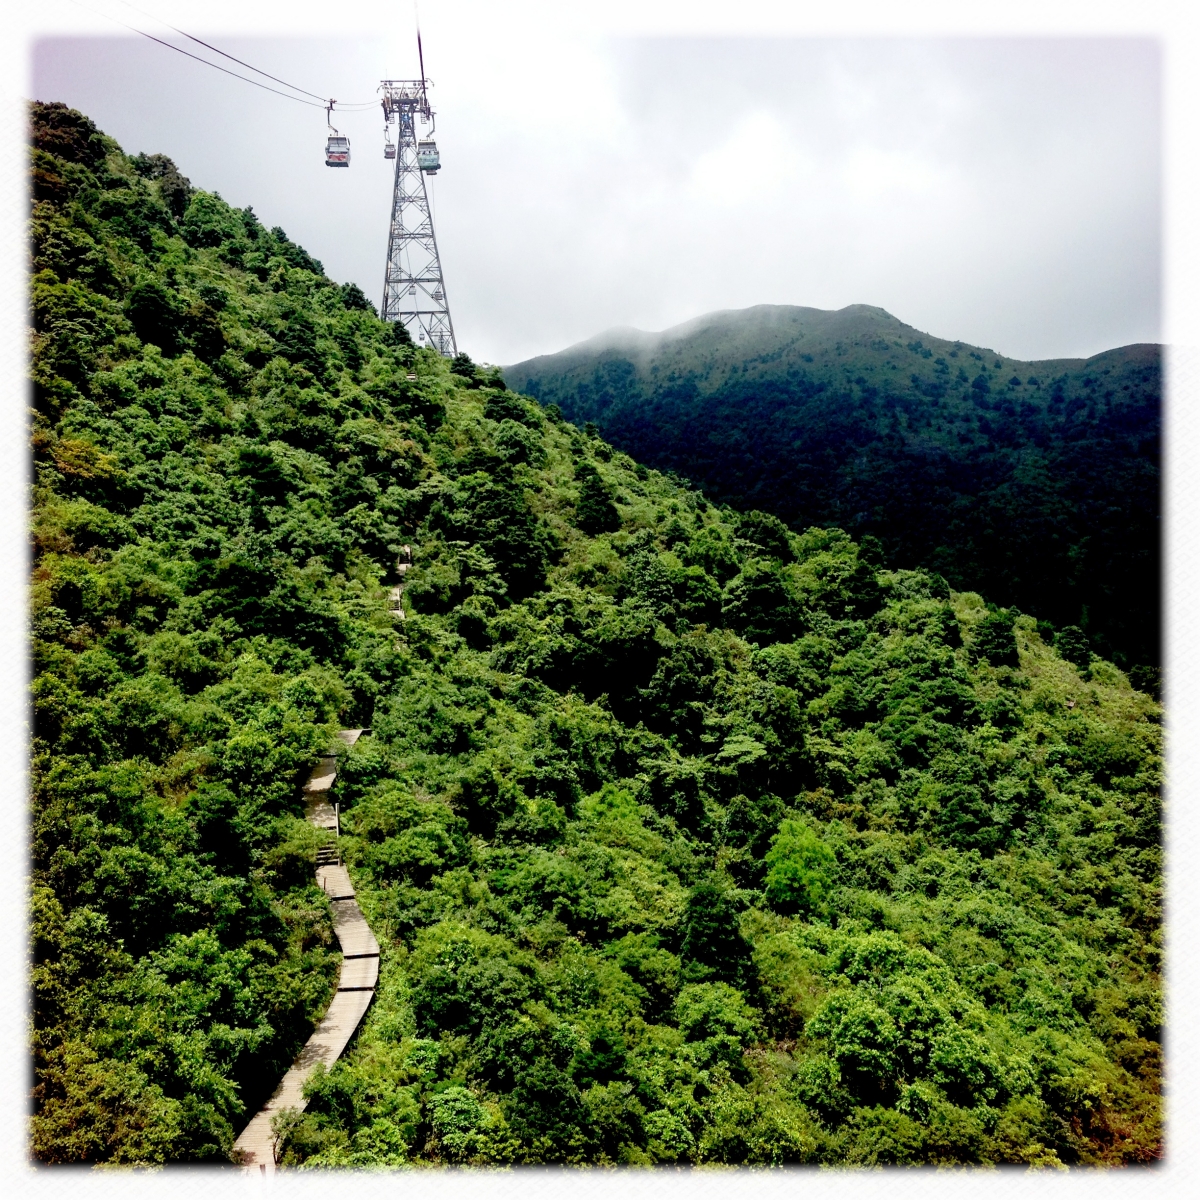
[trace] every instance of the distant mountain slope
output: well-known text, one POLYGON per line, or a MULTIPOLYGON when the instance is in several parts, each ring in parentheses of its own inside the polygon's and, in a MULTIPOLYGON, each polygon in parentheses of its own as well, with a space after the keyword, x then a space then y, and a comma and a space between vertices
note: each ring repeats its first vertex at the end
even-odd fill
POLYGON ((655 335, 625 328, 504 369, 508 386, 560 407, 573 422, 594 421, 608 440, 650 465, 690 477, 716 501, 774 512, 795 528, 826 524, 881 538, 891 565, 934 568, 957 588, 971 588, 1058 625, 1082 625, 1099 651, 1127 664, 1158 662, 1159 530, 1160 347, 1130 345, 1083 360, 1024 362, 918 331, 875 306, 855 305, 836 311, 764 304, 746 310, 715 312, 655 335))

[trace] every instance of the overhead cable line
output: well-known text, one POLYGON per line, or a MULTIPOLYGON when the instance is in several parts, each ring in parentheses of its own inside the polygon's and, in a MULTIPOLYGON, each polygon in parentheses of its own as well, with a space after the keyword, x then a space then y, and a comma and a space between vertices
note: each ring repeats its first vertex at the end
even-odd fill
POLYGON ((126 27, 159 44, 238 79, 283 97, 312 107, 325 108, 325 103, 317 103, 273 88, 204 59, 168 42, 155 37, 143 31, 127 25, 126 27))
MULTIPOLYGON (((175 32, 263 76, 314 99, 309 100, 284 92, 231 70, 162 39, 115 17, 92 8, 78 0, 70 0, 77 6, 107 18, 115 23, 156 43, 230 76, 272 93, 308 106, 326 109, 333 103, 248 64, 165 22, 160 22, 175 32)), ((374 107, 377 101, 344 104, 343 109, 356 110, 374 107)), ((161 20, 130 4, 125 5, 155 20, 161 20)))
POLYGON ((126 7, 158 21, 182 36, 232 61, 284 86, 320 101, 323 105, 327 102, 327 98, 320 96, 272 75, 178 28, 146 11, 128 3, 128 0, 122 0, 126 7))
POLYGON ((308 106, 324 108, 326 103, 319 103, 283 92, 230 70, 161 39, 108 14, 94 9, 78 0, 70 0, 77 6, 109 20, 160 45, 173 50, 203 64, 243 81, 283 97, 308 106))

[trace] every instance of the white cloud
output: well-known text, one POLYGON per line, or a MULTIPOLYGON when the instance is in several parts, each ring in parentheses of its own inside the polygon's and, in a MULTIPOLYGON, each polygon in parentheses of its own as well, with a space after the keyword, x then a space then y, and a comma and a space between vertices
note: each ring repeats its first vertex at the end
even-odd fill
POLYGON ((776 199, 786 190, 791 191, 811 181, 812 167, 802 154, 780 117, 769 111, 757 111, 746 115, 722 142, 699 156, 692 165, 682 203, 708 205, 723 209, 745 207, 750 195, 756 205, 776 199))
MULTIPOLYGON (((556 349, 618 323, 660 328, 709 310, 770 302, 831 307, 853 302, 880 304, 916 326, 1028 357, 1082 353, 1159 335, 1157 51, 1146 41, 614 37, 569 9, 439 4, 421 12, 444 166, 434 184, 435 212, 455 321, 463 345, 479 358, 505 362, 556 349)), ((120 38, 42 46, 36 60, 35 93, 81 106, 130 150, 162 150, 195 180, 287 229, 340 278, 354 279, 376 298, 382 275, 390 185, 375 111, 343 117, 355 145, 351 172, 328 172, 320 161, 324 117, 196 66, 150 43, 120 38)), ((322 93, 369 98, 379 78, 413 73, 416 62, 402 15, 383 38, 217 39, 231 52, 322 93)))
POLYGON ((955 175, 953 168, 912 152, 890 150, 877 146, 861 146, 855 148, 847 155, 841 170, 841 182, 847 193, 847 198, 857 206, 873 206, 893 202, 898 198, 942 199, 953 190, 955 175))

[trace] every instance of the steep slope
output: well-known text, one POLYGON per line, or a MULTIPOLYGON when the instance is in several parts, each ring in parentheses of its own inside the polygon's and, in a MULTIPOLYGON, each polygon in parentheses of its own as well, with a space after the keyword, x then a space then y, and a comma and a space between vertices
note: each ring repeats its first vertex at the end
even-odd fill
POLYGON ((34 111, 34 534, 34 1153, 45 1162, 220 1160, 323 1012, 335 970, 326 898, 310 884, 320 835, 301 819, 301 780, 341 722, 374 731, 338 763, 344 856, 382 953, 377 999, 345 1057, 311 1079, 308 1108, 279 1127, 284 1164, 823 1162, 1133 1163, 1160 1154, 1159 706, 1079 641, 1048 645, 1032 618, 993 607, 928 572, 882 570, 879 543, 823 528, 793 533, 762 512, 736 517, 504 387, 495 372, 412 349, 287 237, 187 183, 165 159, 129 159, 76 113, 44 105, 34 111), (395 554, 411 545, 402 618, 389 612, 395 554))
POLYGON ((235 1131, 265 1098, 325 1009, 338 971, 328 901, 312 879, 321 836, 302 819, 299 784, 344 717, 357 721, 395 670, 395 637, 379 578, 400 540, 397 484, 440 407, 405 378, 419 357, 377 321, 357 289, 336 287, 298 245, 188 183, 162 156, 128 158, 81 115, 55 105, 33 107, 33 635, 32 858, 33 862, 34 1154, 45 1162, 227 1159, 235 1131))
POLYGON ((1126 666, 1158 664, 1160 588, 1159 518, 1160 352, 1157 346, 1127 346, 1087 359, 1026 363, 917 331, 878 308, 856 305, 837 311, 767 305, 708 315, 656 335, 619 329, 565 350, 504 369, 506 381, 579 422, 594 421, 609 440, 647 464, 696 480, 713 501, 774 512, 794 528, 828 524, 880 537, 890 564, 936 570, 955 587, 973 588, 1058 626, 1081 626, 1099 651, 1126 666))

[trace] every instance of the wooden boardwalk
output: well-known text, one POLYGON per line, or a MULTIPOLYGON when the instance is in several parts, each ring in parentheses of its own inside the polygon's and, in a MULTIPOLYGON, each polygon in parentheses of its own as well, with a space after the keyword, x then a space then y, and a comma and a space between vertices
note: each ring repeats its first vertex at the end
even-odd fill
POLYGON ((402 621, 407 618, 402 606, 402 597, 405 585, 406 574, 412 565, 412 548, 406 545, 401 547, 396 564, 396 571, 399 578, 399 584, 389 590, 389 609, 393 617, 402 621))
MULTIPOLYGON (((303 1085, 319 1063, 330 1066, 340 1057, 366 1012, 374 996, 379 966, 379 947, 357 903, 349 875, 335 852, 319 855, 316 878, 330 898, 335 930, 342 954, 338 986, 326 1014, 266 1104, 256 1113, 234 1144, 246 1169, 255 1174, 273 1174, 277 1160, 272 1119, 285 1109, 304 1110, 303 1085)), ((306 816, 315 826, 337 833, 337 814, 325 797, 336 776, 336 755, 322 757, 305 785, 306 816)), ((342 730, 338 737, 348 746, 353 745, 363 730, 342 730)))

